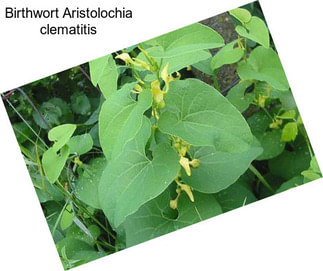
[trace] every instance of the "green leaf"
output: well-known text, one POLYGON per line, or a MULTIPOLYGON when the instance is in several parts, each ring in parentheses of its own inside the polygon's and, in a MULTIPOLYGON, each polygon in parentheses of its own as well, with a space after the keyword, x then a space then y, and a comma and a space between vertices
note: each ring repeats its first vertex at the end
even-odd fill
POLYGON ((157 145, 153 153, 153 159, 149 160, 146 156, 145 151, 145 146, 151 134, 151 125, 148 119, 145 117, 140 130, 134 139, 125 145, 124 151, 120 157, 110 162, 103 173, 99 186, 99 195, 100 205, 112 226, 116 228, 124 221, 127 216, 137 211, 140 206, 157 196, 164 191, 173 180, 179 169, 178 155, 170 145, 165 143, 157 145))
POLYGON ((117 67, 112 55, 110 54, 111 55, 104 56, 102 57, 89 62, 91 80, 93 85, 95 86, 99 85, 101 91, 106 99, 110 97, 113 93, 117 91, 117 87, 118 75, 117 67))
POLYGON ((105 253, 96 251, 93 246, 85 242, 75 238, 69 237, 67 237, 57 243, 56 246, 58 251, 61 256, 61 257, 66 258, 69 260, 81 260, 86 262, 94 260, 103 256, 105 256, 105 253))
POLYGON ((276 191, 276 193, 279 193, 290 189, 298 186, 304 184, 303 179, 304 181, 304 177, 302 176, 297 176, 283 183, 276 191))
POLYGON ((298 139, 292 144, 296 145, 294 151, 285 151, 281 154, 273 159, 269 160, 269 169, 272 174, 280 176, 286 180, 293 178, 295 176, 300 175, 302 171, 307 170, 309 166, 311 158, 309 153, 307 149, 306 143, 304 142, 299 143, 298 139))
POLYGON ((188 197, 184 194, 181 195, 178 201, 178 217, 172 218, 169 217, 168 213, 172 211, 169 207, 169 203, 171 199, 169 190, 166 191, 156 198, 144 205, 134 214, 128 217, 123 225, 126 238, 126 243, 127 247, 135 245, 151 239, 185 227, 209 218, 213 217, 222 213, 221 207, 213 195, 206 195, 201 193, 195 192, 194 193, 195 202, 191 202, 188 197))
POLYGON ((88 205, 94 208, 98 209, 102 208, 100 206, 98 192, 99 181, 100 181, 103 171, 107 165, 106 159, 103 157, 92 159, 88 165, 84 165, 85 169, 79 177, 76 182, 75 192, 77 197, 78 198, 88 205))
POLYGON ((246 80, 256 80, 265 81, 277 90, 286 91, 290 88, 285 74, 279 58, 277 54, 273 49, 269 48, 267 49, 261 46, 259 46, 252 51, 247 61, 242 61, 239 63, 237 71, 241 79, 246 80))
POLYGON ((310 164, 310 165, 309 169, 301 172, 301 173, 304 177, 304 183, 310 182, 322 177, 322 175, 319 166, 317 162, 316 157, 312 157, 310 164))
POLYGON ((216 193, 230 186, 246 171, 253 160, 263 152, 262 148, 255 138, 251 147, 245 151, 240 153, 232 153, 216 151, 216 149, 212 147, 203 147, 197 148, 193 147, 189 152, 192 159, 199 159, 200 165, 196 168, 191 168, 191 177, 187 176, 184 170, 182 170, 182 177, 185 182, 196 190, 205 193, 216 193))
POLYGON ((277 156, 283 152, 285 147, 285 143, 280 140, 282 134, 281 130, 271 130, 273 131, 269 131, 262 133, 264 134, 255 134, 255 135, 259 141, 264 150, 262 154, 256 158, 258 159, 256 160, 264 160, 271 159, 277 156))
POLYGON ((227 188, 228 189, 223 190, 216 194, 216 198, 221 206, 224 213, 225 212, 230 211, 235 209, 246 205, 253 202, 257 201, 257 199, 250 189, 249 189, 245 186, 239 183, 234 183, 234 184, 227 188))
POLYGON ((73 115, 72 111, 70 107, 63 99, 59 98, 51 98, 48 102, 59 108, 62 114, 63 115, 59 118, 60 120, 68 123, 73 122, 73 115))
POLYGON ((270 45, 269 36, 268 30, 266 25, 263 20, 257 17, 253 16, 252 16, 250 20, 242 26, 240 25, 236 26, 235 31, 241 36, 256 42, 262 45, 266 48, 269 48, 270 45))
POLYGON ((251 16, 250 12, 246 9, 240 8, 235 8, 237 9, 230 10, 229 13, 231 15, 242 23, 242 24, 247 23, 251 20, 251 16))
MULTIPOLYGON (((52 126, 59 125, 60 123, 60 117, 62 116, 62 112, 60 108, 57 106, 49 102, 44 102, 39 109, 39 111, 42 116, 49 125, 50 127, 52 126)), ((47 130, 48 128, 46 124, 36 111, 33 111, 33 118, 37 125, 42 128, 47 130)))
POLYGON ((230 64, 238 62, 242 57, 244 54, 244 50, 241 48, 234 48, 237 42, 237 40, 236 40, 229 43, 220 49, 213 57, 211 63, 211 70, 215 70, 226 64, 230 64))
POLYGON ((212 57, 209 58, 204 60, 196 63, 192 64, 193 67, 204 73, 208 75, 213 75, 213 72, 210 66, 210 63, 212 59, 212 57))
POLYGON ((93 145, 93 141, 91 135, 87 133, 84 134, 71 137, 67 144, 69 145, 70 151, 71 154, 75 153, 80 156, 81 155, 86 153, 92 149, 93 145))
MULTIPOLYGON (((160 64, 160 69, 158 70, 162 71, 166 64, 168 64, 168 73, 172 73, 181 70, 181 69, 207 59, 211 57, 211 55, 208 51, 202 50, 198 50, 200 51, 189 52, 184 54, 168 57, 154 57, 155 61, 160 64)), ((150 55, 160 54, 164 53, 162 47, 158 46, 156 47, 151 47, 147 49, 146 48, 146 52, 150 55)), ((140 53, 137 58, 138 58, 144 61, 147 61, 143 53, 140 53)))
POLYGON ((64 124, 59 126, 58 126, 51 129, 48 134, 48 139, 53 142, 54 142, 54 145, 52 147, 56 152, 60 149, 66 144, 67 144, 73 134, 76 129, 76 125, 72 124, 64 124))
POLYGON ((269 129, 269 126, 272 121, 266 113, 261 111, 261 112, 256 113, 251 116, 247 120, 253 134, 257 138, 261 145, 263 149, 263 153, 257 157, 257 160, 264 160, 271 159, 279 155, 283 152, 285 147, 285 143, 280 140, 281 136, 281 129, 276 130, 272 129, 269 129))
POLYGON ((241 112, 245 111, 253 100, 254 99, 254 95, 253 93, 249 93, 245 94, 246 89, 250 87, 253 84, 249 81, 242 81, 230 89, 226 97, 229 101, 231 103, 241 112))
POLYGON ((281 115, 277 116, 277 118, 282 119, 294 119, 296 115, 296 114, 295 110, 289 110, 285 112, 281 115))
POLYGON ((60 222, 60 226, 62 230, 64 230, 71 226, 73 223, 74 213, 71 205, 67 205, 64 211, 63 212, 60 222))
POLYGON ((171 83, 169 92, 165 99, 166 107, 158 122, 159 129, 163 132, 181 138, 190 144, 196 146, 214 146, 218 151, 231 152, 237 152, 247 150, 253 139, 249 127, 245 120, 236 108, 224 97, 212 87, 196 79, 187 79, 178 81, 171 83))
POLYGON ((103 103, 99 117, 99 135, 101 146, 106 158, 108 161, 120 155, 126 143, 133 139, 141 126, 143 113, 152 105, 152 95, 150 90, 144 90, 139 96, 137 101, 131 98, 128 86, 119 90, 103 103))
POLYGON ((54 184, 60 175, 64 167, 66 162, 69 155, 69 148, 66 144, 60 151, 58 155, 57 152, 53 147, 49 148, 46 152, 44 152, 42 159, 42 163, 44 170, 45 174, 47 177, 49 182, 54 184))
POLYGON ((223 46, 224 44, 223 38, 217 32, 210 28, 201 24, 197 23, 182 28, 166 34, 160 36, 144 43, 148 45, 161 46, 163 50, 151 54, 152 57, 158 57, 162 58, 167 57, 172 57, 194 52, 207 49, 216 48, 223 46))
POLYGON ((293 141, 295 140, 298 133, 298 129, 297 124, 296 122, 288 122, 284 127, 282 131, 281 140, 285 142, 293 141))
POLYGON ((90 114, 91 106, 90 102, 88 98, 84 93, 80 92, 75 92, 71 97, 71 103, 72 109, 75 113, 83 115, 87 115, 89 112, 90 114))

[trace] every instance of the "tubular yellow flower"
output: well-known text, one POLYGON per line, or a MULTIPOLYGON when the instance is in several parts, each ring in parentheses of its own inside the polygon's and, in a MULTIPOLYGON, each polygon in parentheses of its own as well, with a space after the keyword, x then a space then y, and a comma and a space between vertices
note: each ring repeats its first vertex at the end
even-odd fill
POLYGON ((156 80, 151 83, 151 88, 153 96, 153 99, 154 101, 157 105, 161 103, 164 99, 164 94, 161 90, 160 88, 160 84, 158 80, 156 80))
POLYGON ((134 58, 134 65, 139 66, 137 67, 141 67, 145 69, 150 71, 151 69, 149 65, 149 64, 142 60, 137 58, 134 58))
POLYGON ((191 176, 191 172, 189 159, 185 157, 181 156, 179 161, 180 165, 184 168, 185 171, 188 176, 191 176))
POLYGON ((123 53, 119 55, 114 58, 119 59, 120 59, 126 63, 127 64, 134 64, 134 62, 128 53, 123 53))
POLYGON ((188 196, 191 201, 194 202, 194 197, 191 189, 190 186, 189 186, 186 184, 181 184, 181 190, 185 191, 185 192, 188 196))

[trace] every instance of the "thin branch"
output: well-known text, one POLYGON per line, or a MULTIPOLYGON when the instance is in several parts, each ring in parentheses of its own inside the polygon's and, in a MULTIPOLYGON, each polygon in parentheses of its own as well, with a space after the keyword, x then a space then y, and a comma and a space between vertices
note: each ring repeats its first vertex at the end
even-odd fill
POLYGON ((22 93, 28 102, 33 108, 37 114, 41 119, 48 129, 49 130, 51 129, 50 125, 48 123, 44 118, 37 108, 32 101, 28 96, 22 89, 18 87, 17 90, 22 93))
MULTIPOLYGON (((88 80, 93 86, 90 76, 86 73, 86 72, 81 66, 80 64, 78 67, 79 69, 82 73, 88 80)), ((95 86, 95 87, 101 94, 101 91, 99 87, 100 86, 95 86)))
POLYGON ((240 79, 238 78, 236 79, 228 86, 224 88, 221 92, 221 94, 225 96, 229 90, 240 82, 240 79))

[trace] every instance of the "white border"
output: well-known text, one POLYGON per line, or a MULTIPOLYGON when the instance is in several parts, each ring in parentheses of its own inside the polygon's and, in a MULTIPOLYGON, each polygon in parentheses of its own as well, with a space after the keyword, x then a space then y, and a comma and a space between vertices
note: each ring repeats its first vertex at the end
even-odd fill
MULTIPOLYGON (((323 270, 321 258, 323 239, 322 229, 323 183, 319 180, 181 230, 82 266, 74 270, 176 270, 215 270, 323 270)), ((109 6, 122 6, 131 7, 138 15, 129 23, 119 22, 99 24, 100 34, 93 38, 44 38, 32 31, 38 27, 39 22, 7 22, 3 20, 2 8, 5 3, 27 6, 23 1, 13 0, 2 0, 0 4, 0 76, 0 90, 7 90, 73 66, 110 52, 185 25, 214 15, 248 2, 230 0, 185 2, 165 0, 156 2, 148 1, 109 1, 109 6), (139 34, 137 29, 144 29, 139 34)), ((5 110, 1 103, 0 108, 0 121, 1 125, 0 142, 1 188, 0 192, 1 220, 0 226, 2 255, 0 263, 1 270, 63 270, 37 198, 35 194, 5 110)), ((314 149, 321 165, 323 161, 322 97, 321 76, 323 55, 322 49, 320 1, 309 0, 305 2, 288 0, 283 1, 263 0, 262 5, 268 23, 314 149)), ((62 0, 48 4, 33 0, 27 5, 40 6, 51 6, 66 5, 66 1, 62 0)), ((89 6, 107 5, 106 1, 79 1, 72 1, 89 6)))

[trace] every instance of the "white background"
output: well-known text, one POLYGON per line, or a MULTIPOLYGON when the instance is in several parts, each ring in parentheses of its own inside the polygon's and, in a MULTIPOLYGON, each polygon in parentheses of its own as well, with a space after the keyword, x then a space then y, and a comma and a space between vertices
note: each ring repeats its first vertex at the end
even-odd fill
MULTIPOLYGON (((271 270, 323 270, 322 252, 323 244, 323 221, 322 217, 323 201, 323 184, 321 180, 311 183, 211 219, 82 266, 74 270, 180 270, 271 270)), ((135 0, 103 1, 94 0, 82 1, 54 1, 50 3, 40 0, 28 0, 28 7, 47 8, 70 6, 115 8, 114 6, 132 8, 135 17, 131 20, 52 21, 28 20, 4 20, 4 6, 24 7, 26 1, 10 0, 0 0, 0 90, 4 91, 33 81, 90 60, 105 54, 177 28, 220 13, 248 2, 236 0, 162 1, 135 0), (97 36, 70 37, 40 36, 39 31, 40 25, 49 23, 53 25, 65 24, 90 23, 97 26, 98 32, 97 36)), ((10 124, 2 103, 0 103, 0 180, 1 184, 0 193, 1 218, 0 229, 0 245, 1 251, 0 270, 63 270, 60 261, 20 152, 10 124)), ((322 15, 319 1, 286 1, 261 0, 261 4, 304 122, 321 167, 323 166, 322 91, 322 15)))

